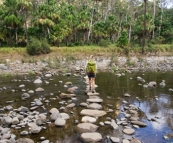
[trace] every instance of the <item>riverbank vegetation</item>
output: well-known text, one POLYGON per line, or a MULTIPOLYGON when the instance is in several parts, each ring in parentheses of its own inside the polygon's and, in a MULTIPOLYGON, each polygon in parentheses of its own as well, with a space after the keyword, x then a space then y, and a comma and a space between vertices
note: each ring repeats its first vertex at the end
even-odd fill
MULTIPOLYGON (((33 37, 41 41, 44 38, 50 46, 55 47, 60 50, 58 47, 73 47, 80 46, 79 49, 82 50, 90 49, 90 47, 107 47, 106 51, 113 50, 107 48, 114 47, 114 50, 119 51, 126 51, 127 54, 132 49, 134 51, 143 48, 147 51, 167 51, 171 50, 173 39, 173 8, 168 8, 169 3, 165 0, 142 1, 138 0, 126 0, 124 1, 120 0, 104 1, 106 0, 96 1, 85 0, 83 1, 72 1, 42 0, 38 1, 26 0, 4 0, 0 5, 0 47, 26 47, 29 43, 31 38, 33 37), (89 48, 85 47, 89 46, 89 48)), ((92 51, 98 50, 100 48, 93 48, 92 51)), ((0 51, 5 51, 4 49, 0 51)))

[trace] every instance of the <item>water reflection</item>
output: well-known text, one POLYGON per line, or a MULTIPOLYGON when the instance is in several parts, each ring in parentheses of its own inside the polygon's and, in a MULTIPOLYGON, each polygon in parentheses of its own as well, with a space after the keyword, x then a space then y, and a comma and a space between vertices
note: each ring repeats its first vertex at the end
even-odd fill
MULTIPOLYGON (((172 72, 158 73, 153 72, 141 73, 142 72, 127 74, 119 77, 112 73, 104 72, 97 73, 96 82, 97 86, 96 91, 100 93, 100 97, 104 100, 103 106, 103 110, 108 111, 112 108, 113 112, 109 113, 105 116, 98 119, 97 124, 101 121, 103 122, 106 121, 106 117, 110 117, 113 119, 121 118, 122 114, 120 114, 122 107, 122 101, 126 101, 131 104, 134 104, 141 110, 140 115, 141 120, 148 124, 148 126, 144 128, 135 129, 135 136, 145 143, 162 143, 173 142, 173 139, 165 140, 164 141, 163 136, 167 133, 172 133, 173 125, 172 119, 173 115, 173 93, 168 90, 169 88, 173 88, 173 79, 171 79, 172 72), (143 87, 143 84, 149 83, 151 81, 156 81, 158 85, 156 88, 151 89, 143 87), (140 75, 147 83, 141 83, 135 78, 140 75), (163 89, 158 84, 163 80, 165 80, 166 85, 163 89), (130 97, 124 97, 125 92, 131 95, 130 97)), ((68 81, 72 81, 73 85, 79 87, 76 94, 77 101, 73 101, 76 105, 76 107, 67 111, 70 117, 65 127, 55 127, 53 123, 46 125, 46 129, 42 130, 38 135, 27 135, 31 138, 38 142, 40 137, 43 136, 53 142, 59 142, 63 143, 70 142, 81 143, 79 135, 76 131, 76 127, 75 120, 81 121, 82 116, 80 116, 80 112, 83 108, 79 104, 86 101, 87 97, 84 93, 85 87, 86 87, 84 77, 80 75, 78 76, 71 76, 69 77, 60 75, 49 78, 42 77, 43 83, 39 85, 32 84, 35 79, 35 76, 31 76, 0 77, 0 86, 1 90, 0 95, 0 109, 8 105, 5 101, 15 101, 10 104, 13 106, 13 109, 18 108, 21 106, 25 106, 29 108, 31 103, 35 98, 39 98, 41 97, 51 101, 44 105, 45 109, 41 108, 37 109, 39 111, 43 113, 48 113, 49 110, 54 107, 59 108, 66 105, 58 104, 62 99, 58 98, 61 92, 67 92, 67 88, 64 87, 64 83, 68 81), (35 93, 28 99, 23 101, 21 98, 21 94, 25 91, 22 89, 25 89, 27 91, 31 90, 35 90, 37 87, 41 87, 45 89, 45 91, 41 93, 35 93), (26 85, 24 88, 18 86, 22 84, 26 85), (58 82, 63 80, 63 83, 58 82), (15 92, 11 91, 15 90, 15 92)), ((124 137, 119 132, 113 131, 109 126, 99 127, 98 132, 102 133, 104 143, 107 142, 106 135, 118 137, 124 137)), ((21 130, 13 130, 13 131, 19 138, 21 130)), ((4 113, 4 111, 0 111, 0 113, 4 113)))

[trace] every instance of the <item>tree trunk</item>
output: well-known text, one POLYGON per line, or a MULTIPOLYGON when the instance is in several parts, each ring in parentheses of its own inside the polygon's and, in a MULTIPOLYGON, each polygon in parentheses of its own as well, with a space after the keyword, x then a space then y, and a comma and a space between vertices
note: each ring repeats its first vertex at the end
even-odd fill
MULTIPOLYGON (((154 24, 156 12, 156 0, 153 0, 153 26, 154 24)), ((152 36, 153 40, 155 37, 155 30, 153 29, 152 36)))
POLYGON ((142 54, 144 54, 144 50, 146 42, 146 8, 147 0, 144 0, 145 7, 144 14, 144 24, 143 37, 143 43, 142 50, 142 54))
POLYGON ((26 40, 26 44, 28 44, 28 35, 27 22, 27 11, 25 9, 25 15, 24 13, 25 17, 25 32, 26 40))
POLYGON ((163 7, 161 3, 161 14, 160 18, 159 31, 159 37, 160 35, 162 26, 163 16, 163 7))

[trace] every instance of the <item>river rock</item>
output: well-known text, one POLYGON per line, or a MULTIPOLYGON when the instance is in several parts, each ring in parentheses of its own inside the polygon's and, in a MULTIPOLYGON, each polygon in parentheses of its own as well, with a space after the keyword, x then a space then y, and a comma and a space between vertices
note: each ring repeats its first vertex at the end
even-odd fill
POLYGON ((88 102, 101 103, 103 102, 103 99, 87 99, 87 103, 88 102))
POLYGON ((61 117, 59 112, 55 112, 50 115, 50 119, 51 121, 55 121, 58 117, 61 117))
POLYGON ((75 105, 75 103, 72 103, 68 105, 67 104, 66 108, 73 108, 75 105))
POLYGON ((65 126, 66 122, 67 121, 62 118, 58 117, 55 122, 54 124, 57 126, 65 126))
POLYGON ((38 84, 42 83, 42 80, 41 79, 37 79, 32 83, 38 84))
POLYGON ((80 133, 89 132, 95 132, 98 128, 100 126, 95 125, 91 123, 81 123, 77 125, 77 128, 80 133))
POLYGON ((19 119, 16 117, 15 116, 12 120, 12 124, 15 125, 19 123, 19 119))
POLYGON ((35 92, 33 90, 29 90, 28 92, 29 94, 33 94, 35 92))
POLYGON ((84 103, 80 103, 80 106, 87 107, 88 105, 89 104, 82 102, 84 103))
POLYGON ((65 120, 69 119, 71 117, 66 113, 60 113, 61 118, 63 118, 65 120))
POLYGON ((25 87, 25 85, 23 84, 18 86, 21 88, 25 87))
POLYGON ((130 141, 126 139, 125 140, 124 138, 122 143, 130 143, 130 141))
POLYGON ((130 128, 128 129, 124 129, 123 132, 128 135, 134 134, 135 130, 130 128))
POLYGON ((77 96, 75 94, 71 94, 61 93, 60 96, 62 98, 69 98, 77 96))
POLYGON ((52 77, 52 74, 46 74, 45 77, 52 77))
POLYGON ((131 121, 131 123, 139 126, 146 127, 148 125, 146 123, 139 121, 131 121))
POLYGON ((12 118, 8 116, 4 116, 6 117, 2 117, 1 120, 2 124, 6 125, 10 125, 12 122, 12 118))
POLYGON ((114 143, 119 143, 120 141, 120 139, 115 137, 110 137, 111 141, 114 143))
POLYGON ((40 100, 36 100, 35 102, 37 106, 41 106, 43 104, 40 100))
POLYGON ((132 143, 141 143, 141 141, 137 139, 133 139, 129 142, 132 143))
POLYGON ((98 142, 102 140, 102 135, 100 133, 94 132, 92 133, 82 133, 81 136, 80 136, 83 141, 88 143, 91 142, 95 142, 93 143, 98 142))
POLYGON ((83 118, 82 116, 82 122, 87 123, 94 123, 98 120, 96 118, 88 116, 84 116, 83 118))
POLYGON ((51 113, 59 113, 59 110, 57 108, 53 108, 48 112, 51 113))
POLYGON ((31 132, 31 133, 35 134, 40 132, 42 128, 36 125, 36 123, 29 123, 28 126, 30 126, 31 132))
POLYGON ((34 141, 28 138, 20 138, 15 142, 18 143, 34 143, 34 141))
POLYGON ((39 87, 34 91, 39 92, 43 92, 45 90, 43 88, 39 87))
POLYGON ((157 83, 155 81, 151 81, 150 83, 149 81, 148 87, 153 88, 157 86, 157 83))
POLYGON ((80 113, 81 115, 85 115, 95 117, 100 117, 106 115, 106 112, 102 110, 95 110, 87 109, 83 109, 80 113))
POLYGON ((110 124, 113 129, 116 130, 118 129, 118 126, 115 122, 115 120, 111 120, 111 124, 110 124))
POLYGON ((30 97, 31 96, 27 93, 23 93, 22 95, 22 99, 23 97, 25 99, 30 97))
POLYGON ((65 85, 72 85, 72 82, 66 82, 65 85))
POLYGON ((19 134, 23 136, 25 135, 28 135, 29 134, 28 131, 23 131, 19 134))
POLYGON ((102 109, 102 106, 100 104, 96 103, 92 103, 88 105, 87 108, 92 109, 98 109, 98 110, 102 109))
POLYGON ((72 88, 68 88, 67 91, 67 92, 72 93, 74 93, 78 87, 70 87, 72 88))

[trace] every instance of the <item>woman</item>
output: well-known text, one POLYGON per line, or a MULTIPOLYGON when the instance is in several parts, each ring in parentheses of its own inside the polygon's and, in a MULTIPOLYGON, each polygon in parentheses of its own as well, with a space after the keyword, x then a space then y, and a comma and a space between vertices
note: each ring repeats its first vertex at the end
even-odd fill
POLYGON ((88 76, 89 82, 89 90, 91 90, 94 94, 95 90, 95 80, 97 69, 96 63, 93 58, 93 55, 90 55, 90 57, 88 61, 87 60, 86 68, 86 72, 88 76))

